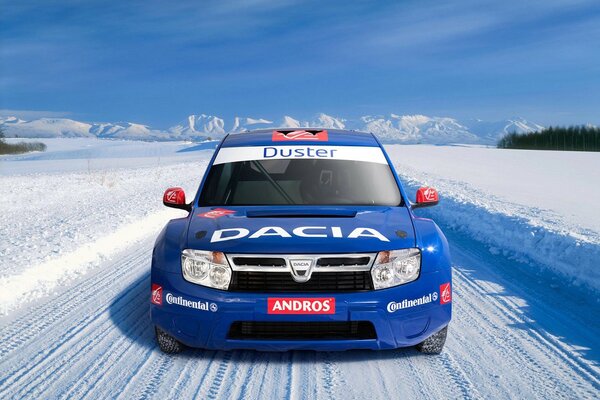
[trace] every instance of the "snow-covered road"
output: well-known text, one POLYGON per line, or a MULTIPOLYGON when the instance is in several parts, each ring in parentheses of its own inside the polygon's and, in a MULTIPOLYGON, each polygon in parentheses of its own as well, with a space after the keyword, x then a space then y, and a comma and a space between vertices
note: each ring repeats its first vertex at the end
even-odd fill
MULTIPOLYGON (((490 252, 489 242, 477 240, 466 230, 440 220, 451 244, 454 264, 454 313, 446 348, 440 356, 424 356, 411 349, 378 352, 356 351, 333 353, 302 352, 270 353, 247 351, 222 352, 191 350, 175 356, 162 355, 155 344, 148 314, 149 262, 157 225, 153 218, 168 218, 157 204, 140 211, 139 207, 163 188, 142 189, 149 180, 160 186, 172 181, 170 174, 182 174, 181 164, 163 165, 158 174, 148 166, 108 171, 109 187, 93 178, 90 187, 79 194, 80 207, 73 210, 50 204, 54 224, 66 223, 71 233, 55 238, 52 245, 39 247, 40 254, 27 254, 24 262, 7 251, 28 234, 39 235, 46 229, 53 234, 60 230, 44 216, 37 218, 43 226, 27 231, 25 223, 13 225, 19 210, 2 203, 4 236, 0 239, 0 288, 14 290, 0 295, 13 301, 0 320, 0 398, 210 398, 334 398, 353 399, 376 398, 598 398, 600 394, 600 326, 598 292, 591 288, 561 285, 559 277, 543 266, 537 266, 529 259, 517 260, 511 252, 490 252), (18 275, 58 259, 74 262, 71 256, 82 249, 77 243, 93 244, 114 230, 145 231, 114 249, 97 249, 97 255, 78 266, 69 265, 74 273, 65 275, 57 273, 37 291, 19 284, 18 275), (102 195, 104 223, 90 230, 100 222, 93 218, 91 223, 77 216, 89 201, 97 203, 102 195), (120 205, 135 181, 131 207, 120 205), (51 253, 56 246, 65 249, 58 254, 51 253), (5 244, 10 234, 13 246, 5 244)), ((56 173, 28 175, 21 172, 0 178, 26 191, 28 182, 34 192, 42 185, 55 185, 56 173)), ((86 175, 64 171, 64 184, 81 185, 86 175)), ((187 186, 191 175, 183 174, 181 183, 187 186)), ((26 223, 36 223, 32 216, 23 215, 26 223)), ((456 181, 456 192, 463 184, 456 181)), ((206 165, 202 160, 195 167, 206 165)))
POLYGON ((600 388, 600 373, 591 360, 598 359, 598 348, 587 348, 598 344, 598 319, 580 306, 583 299, 558 297, 543 284, 528 285, 514 280, 507 262, 499 265, 486 261, 486 250, 464 238, 450 235, 455 259, 454 292, 455 313, 446 349, 441 356, 424 356, 411 349, 384 352, 356 351, 337 353, 298 352, 266 353, 251 351, 220 352, 196 350, 173 356, 164 355, 157 349, 148 315, 149 262, 152 243, 150 238, 118 255, 115 259, 59 295, 3 322, 4 327, 0 333, 0 398, 150 398, 335 398, 354 399, 377 398, 597 398, 600 388))

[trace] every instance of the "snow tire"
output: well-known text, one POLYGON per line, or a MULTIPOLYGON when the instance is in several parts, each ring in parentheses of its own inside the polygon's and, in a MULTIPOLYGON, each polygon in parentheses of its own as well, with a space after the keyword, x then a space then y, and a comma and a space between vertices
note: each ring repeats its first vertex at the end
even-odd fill
POLYGON ((165 353, 169 354, 173 354, 181 352, 184 348, 183 344, 167 333, 158 327, 155 327, 156 339, 159 345, 160 350, 165 353))
POLYGON ((440 354, 442 351, 446 340, 448 328, 447 326, 442 329, 422 342, 416 345, 416 349, 420 352, 426 354, 440 354))

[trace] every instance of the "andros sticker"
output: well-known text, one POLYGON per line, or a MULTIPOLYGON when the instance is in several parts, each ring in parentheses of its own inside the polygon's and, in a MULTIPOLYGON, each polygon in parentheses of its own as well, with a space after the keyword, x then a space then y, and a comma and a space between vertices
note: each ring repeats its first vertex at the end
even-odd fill
POLYGON ((268 298, 268 314, 335 314, 335 298, 268 298))
POLYGON ((184 307, 191 308, 198 310, 205 311, 218 312, 218 307, 216 303, 205 301, 194 301, 186 299, 181 296, 176 296, 171 293, 167 293, 165 297, 166 304, 173 304, 184 307))
POLYGON ((151 301, 153 304, 161 306, 162 304, 162 295, 163 289, 160 285, 156 284, 153 283, 151 289, 151 301))
POLYGON ((311 131, 303 130, 297 130, 293 131, 284 131, 286 132, 278 131, 273 131, 272 141, 328 141, 328 134, 326 130, 315 130, 311 131))
POLYGON ((199 217, 214 219, 222 217, 228 215, 235 214, 236 211, 218 208, 207 212, 196 215, 199 217))

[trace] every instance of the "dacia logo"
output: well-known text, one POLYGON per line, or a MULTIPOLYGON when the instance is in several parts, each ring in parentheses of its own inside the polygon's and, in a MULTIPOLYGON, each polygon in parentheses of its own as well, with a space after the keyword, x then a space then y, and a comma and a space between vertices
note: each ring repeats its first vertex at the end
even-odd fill
POLYGON ((352 230, 349 234, 345 235, 341 227, 307 226, 293 228, 290 233, 284 228, 277 226, 268 226, 257 229, 253 234, 249 229, 243 228, 230 228, 217 230, 213 232, 210 243, 246 238, 251 239, 256 239, 269 236, 273 237, 290 238, 294 237, 311 238, 346 238, 350 239, 367 238, 372 238, 377 239, 383 242, 390 242, 387 238, 376 229, 363 227, 358 227, 352 230))
POLYGON ((312 273, 313 265, 313 260, 309 259, 290 259, 290 265, 292 272, 292 277, 295 281, 300 283, 307 282, 310 278, 312 273))

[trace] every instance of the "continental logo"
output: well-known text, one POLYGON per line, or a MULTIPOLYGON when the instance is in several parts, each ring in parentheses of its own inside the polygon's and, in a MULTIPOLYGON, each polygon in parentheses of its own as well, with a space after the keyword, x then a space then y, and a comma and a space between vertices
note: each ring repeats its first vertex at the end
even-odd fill
POLYGON ((191 308, 198 310, 215 312, 218 311, 218 307, 216 303, 205 301, 194 301, 186 299, 181 296, 176 296, 170 293, 166 293, 165 300, 167 304, 173 304, 184 307, 191 308))
POLYGON ((387 311, 391 313, 400 310, 437 302, 439 298, 439 304, 443 305, 451 302, 451 285, 449 282, 441 285, 440 286, 439 294, 436 290, 419 298, 409 299, 405 299, 401 301, 395 302, 393 301, 387 304, 387 311))

